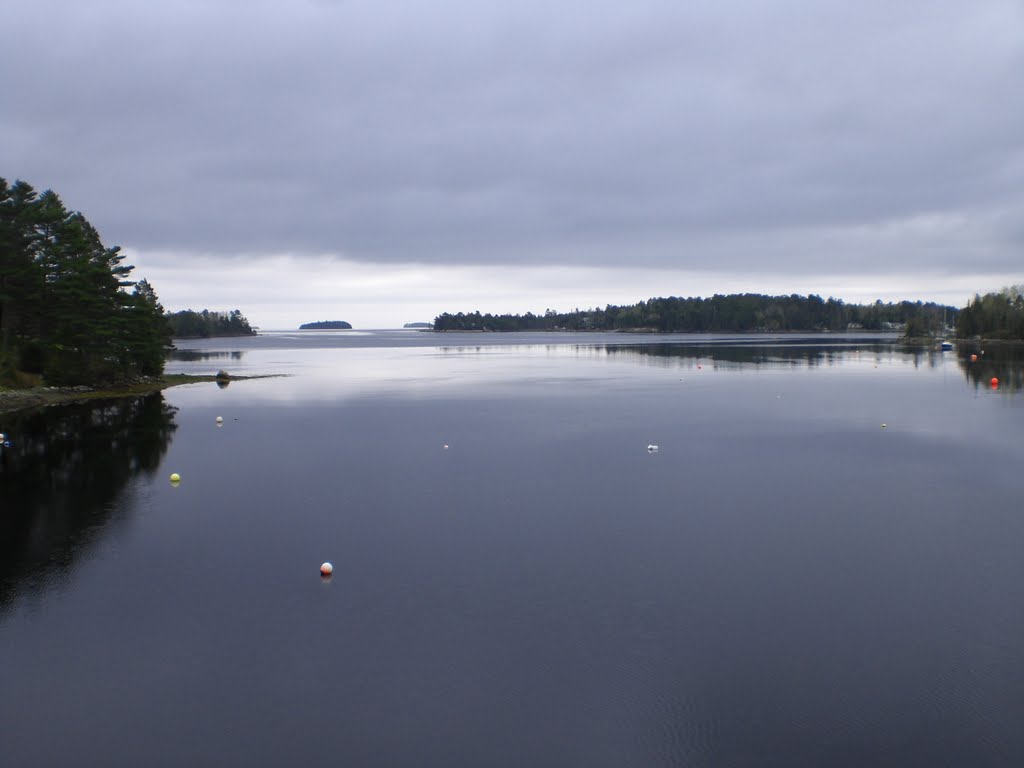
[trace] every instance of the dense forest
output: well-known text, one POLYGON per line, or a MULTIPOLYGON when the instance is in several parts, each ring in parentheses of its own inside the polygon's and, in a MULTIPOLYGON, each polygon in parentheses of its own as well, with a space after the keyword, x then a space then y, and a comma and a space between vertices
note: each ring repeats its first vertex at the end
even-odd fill
POLYGON ((23 382, 26 376, 41 375, 48 385, 116 383, 140 375, 160 375, 170 341, 169 325, 152 286, 145 280, 134 282, 128 278, 134 267, 125 264, 119 248, 104 246, 96 229, 80 213, 68 211, 53 191, 38 193, 22 180, 11 184, 0 177, 0 382, 23 382))
POLYGON ((976 295, 958 315, 956 327, 958 337, 965 338, 976 336, 995 339, 1024 340, 1024 284, 1005 288, 997 293, 989 293, 983 296, 976 295))
POLYGON ((187 310, 166 314, 171 333, 176 338, 200 338, 256 335, 256 332, 238 309, 228 312, 213 312, 205 309, 200 312, 187 310))
POLYGON ((824 299, 815 295, 770 296, 757 294, 713 295, 709 298, 655 298, 628 306, 607 306, 603 309, 576 310, 564 313, 548 310, 542 315, 497 315, 474 313, 440 314, 433 323, 437 331, 457 331, 646 330, 660 332, 773 332, 796 331, 900 330, 911 336, 924 336, 943 333, 945 323, 954 321, 958 310, 933 303, 903 301, 898 303, 848 304, 839 299, 824 299))

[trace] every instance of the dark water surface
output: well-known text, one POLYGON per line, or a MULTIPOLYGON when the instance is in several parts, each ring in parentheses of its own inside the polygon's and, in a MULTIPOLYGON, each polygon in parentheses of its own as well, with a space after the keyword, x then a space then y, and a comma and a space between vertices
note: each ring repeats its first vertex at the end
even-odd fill
POLYGON ((0 766, 350 765, 355 766, 1024 766, 1024 417, 1021 355, 1012 348, 910 354, 884 341, 750 338, 393 334, 271 334, 251 339, 183 343, 169 370, 286 373, 288 377, 174 388, 159 396, 0 417, 11 442, 0 461, 0 766), (333 579, 318 575, 324 560, 334 562, 333 579))

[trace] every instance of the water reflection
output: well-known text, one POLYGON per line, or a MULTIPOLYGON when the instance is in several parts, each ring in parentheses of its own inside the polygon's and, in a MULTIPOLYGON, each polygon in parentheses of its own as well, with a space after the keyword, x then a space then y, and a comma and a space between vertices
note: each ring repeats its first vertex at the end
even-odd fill
POLYGON ((791 366, 817 367, 823 365, 833 365, 859 358, 878 361, 904 357, 909 352, 889 343, 821 345, 820 341, 815 343, 764 344, 739 343, 735 344, 687 344, 653 343, 638 345, 612 345, 598 348, 610 357, 627 356, 661 359, 665 365, 686 364, 696 365, 702 363, 717 367, 736 368, 748 365, 791 366))
POLYGON ((218 359, 228 359, 237 361, 242 359, 245 355, 245 351, 239 350, 212 350, 190 349, 173 349, 168 352, 167 359, 173 361, 195 362, 218 359))
POLYGON ((966 379, 977 389, 991 388, 991 379, 997 378, 999 392, 1018 392, 1024 389, 1024 345, 1012 343, 986 345, 983 350, 979 345, 962 349, 958 361, 966 379))
POLYGON ((116 501, 134 475, 155 472, 176 428, 173 419, 175 409, 166 404, 161 393, 147 396, 52 407, 5 417, 2 428, 12 443, 0 450, 0 607, 9 602, 19 586, 48 570, 65 570, 113 517, 116 501))
POLYGON ((781 343, 770 341, 717 341, 696 343, 675 341, 620 344, 599 343, 500 345, 475 345, 443 346, 438 349, 445 355, 506 354, 519 351, 527 352, 541 348, 548 354, 568 354, 579 356, 664 359, 664 364, 669 365, 692 361, 712 362, 716 364, 755 365, 801 365, 812 366, 837 363, 854 359, 861 355, 873 355, 880 359, 910 359, 916 364, 926 360, 933 367, 942 362, 941 354, 924 348, 903 347, 892 342, 822 344, 819 339, 781 343))

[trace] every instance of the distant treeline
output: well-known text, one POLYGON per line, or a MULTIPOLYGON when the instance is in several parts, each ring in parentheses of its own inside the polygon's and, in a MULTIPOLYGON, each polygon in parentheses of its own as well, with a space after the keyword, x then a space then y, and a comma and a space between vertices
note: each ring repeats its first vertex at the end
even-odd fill
POLYGON ((256 332, 238 309, 228 312, 213 312, 205 309, 200 312, 186 310, 166 314, 173 338, 199 338, 256 335, 256 332))
POLYGON ((904 330, 908 336, 921 336, 943 333, 945 322, 953 322, 959 310, 933 303, 903 301, 898 303, 848 304, 839 299, 809 295, 770 296, 757 294, 731 294, 707 298, 681 297, 654 298, 628 306, 612 306, 561 313, 549 309, 543 315, 519 314, 444 313, 434 319, 434 329, 440 331, 583 331, 644 330, 660 332, 764 332, 874 330, 904 330))
POLYGON ((48 385, 106 384, 161 373, 170 339, 164 312, 150 283, 128 279, 133 267, 123 263, 125 258, 118 247, 105 247, 98 233, 81 213, 67 210, 59 197, 50 190, 40 193, 22 180, 10 184, 0 177, 0 384, 34 383, 40 374, 48 385))
POLYGON ((1024 340, 1024 284, 1005 288, 997 293, 989 293, 983 296, 976 295, 958 315, 956 327, 958 337, 965 338, 979 336, 986 338, 1024 340))

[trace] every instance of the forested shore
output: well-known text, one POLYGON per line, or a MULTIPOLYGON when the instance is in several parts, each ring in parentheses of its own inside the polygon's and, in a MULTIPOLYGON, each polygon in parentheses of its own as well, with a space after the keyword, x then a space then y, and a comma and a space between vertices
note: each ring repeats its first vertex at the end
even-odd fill
POLYGON ((957 336, 963 338, 977 337, 990 339, 1011 340, 1024 340, 1024 285, 1006 287, 1002 291, 975 296, 958 315, 957 328, 957 336))
POLYGON ((846 331, 851 330, 882 331, 901 331, 911 337, 943 334, 947 324, 955 321, 960 310, 932 302, 906 301, 895 303, 849 304, 839 299, 809 295, 770 296, 759 294, 734 294, 684 298, 680 297, 654 298, 631 305, 559 312, 550 309, 540 316, 532 313, 518 314, 444 313, 434 318, 435 331, 627 331, 717 333, 734 332, 846 331))
POLYGON ((238 309, 228 312, 195 311, 165 312, 152 285, 145 279, 134 281, 130 277, 134 267, 127 265, 119 247, 104 246, 97 231, 80 212, 70 211, 53 191, 38 192, 25 181, 8 182, 0 177, 0 386, 94 387, 125 386, 158 380, 162 375, 167 352, 172 346, 172 337, 186 338, 253 335, 257 333, 238 309))

